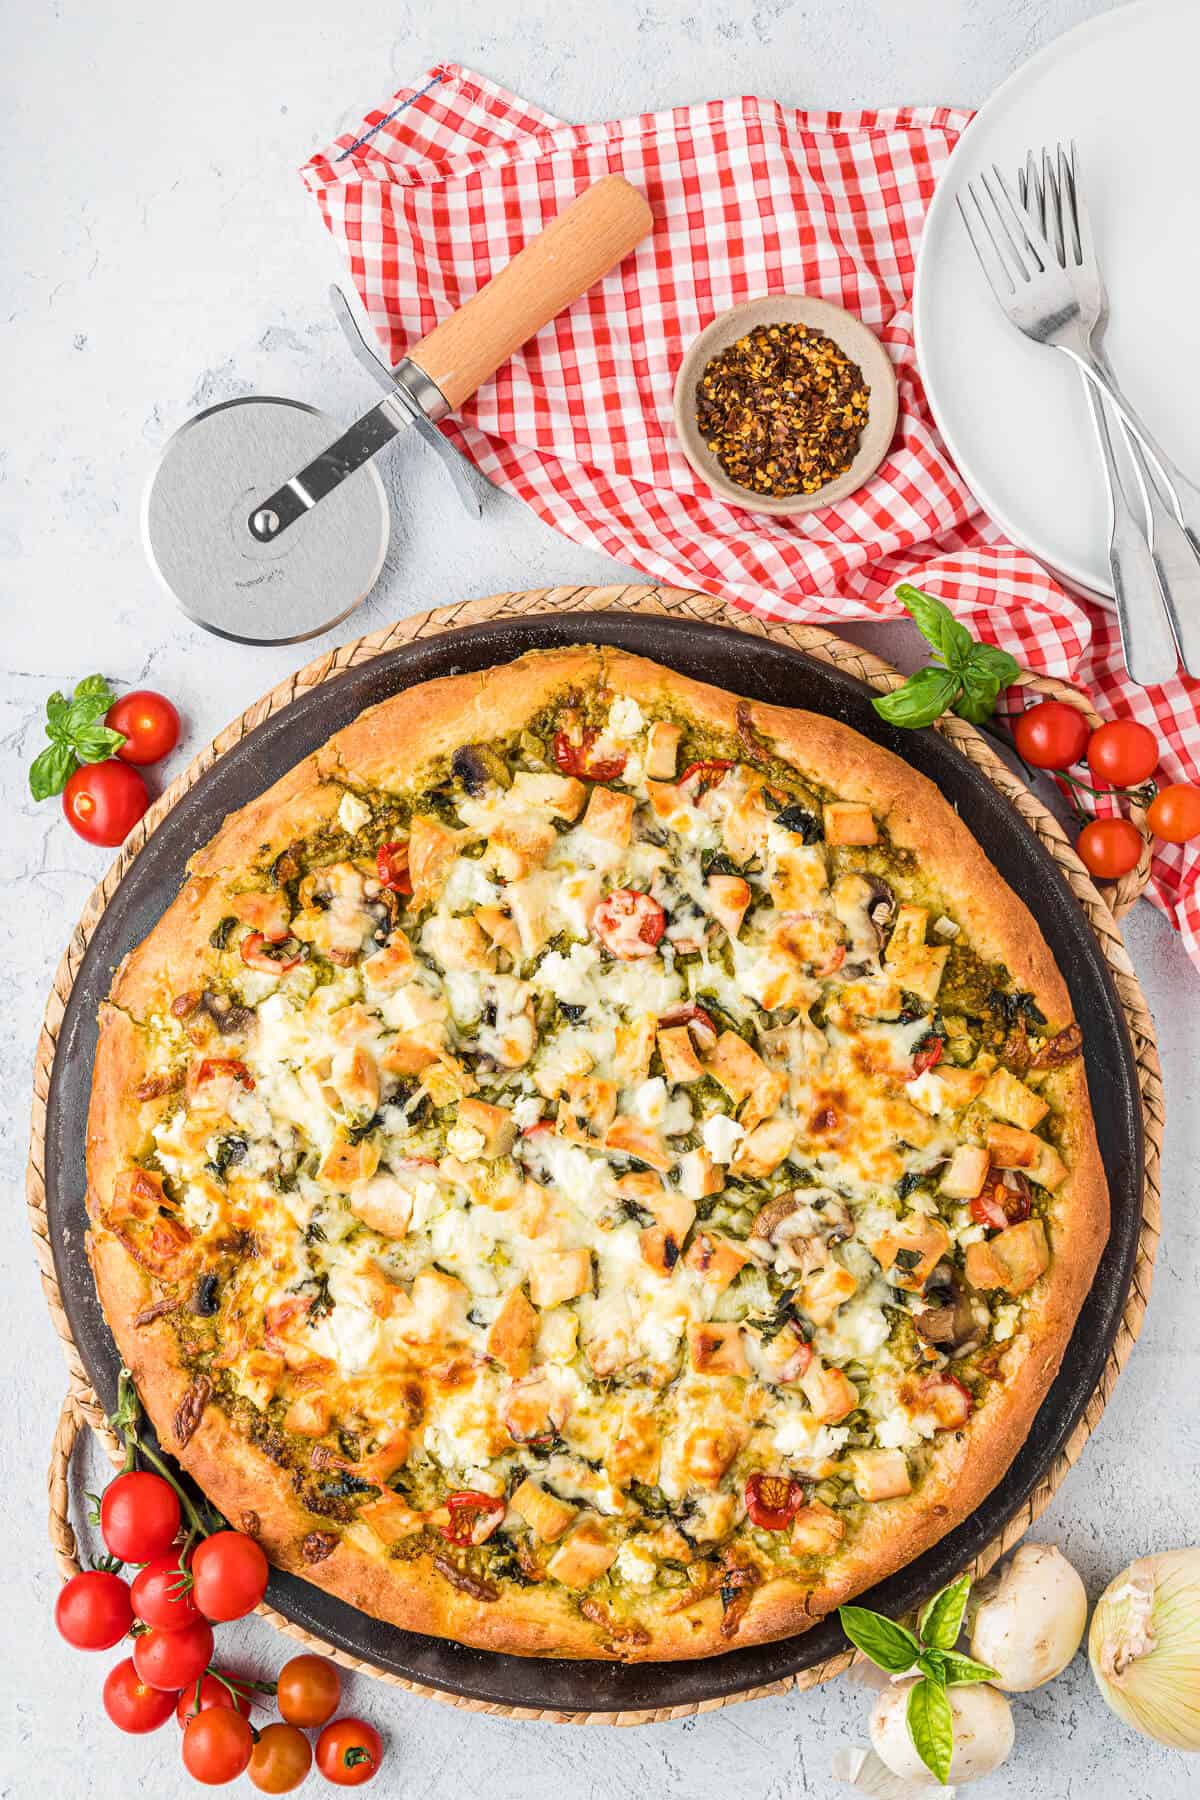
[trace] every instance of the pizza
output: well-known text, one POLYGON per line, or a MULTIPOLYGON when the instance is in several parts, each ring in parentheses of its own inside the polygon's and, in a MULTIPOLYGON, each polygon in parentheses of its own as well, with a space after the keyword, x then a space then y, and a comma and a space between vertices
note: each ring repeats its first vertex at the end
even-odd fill
POLYGON ((639 1660, 696 1657, 796 1633, 932 1544, 974 1509, 1008 1468, 1057 1369, 1107 1236, 1107 1199, 1070 998, 1038 927, 934 785, 834 718, 749 702, 611 648, 532 652, 507 666, 418 685, 368 711, 222 826, 159 924, 121 966, 101 1016, 88 1133, 89 1251, 105 1313, 160 1437, 232 1523, 255 1534, 275 1563, 395 1625, 514 1654, 639 1660))

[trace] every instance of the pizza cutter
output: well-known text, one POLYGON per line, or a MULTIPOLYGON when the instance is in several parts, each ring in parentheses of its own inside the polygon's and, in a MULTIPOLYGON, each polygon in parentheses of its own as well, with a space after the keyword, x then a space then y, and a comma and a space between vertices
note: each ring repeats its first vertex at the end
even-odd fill
POLYGON ((166 444, 143 501, 143 535, 153 569, 187 615, 220 636, 251 643, 297 642, 338 624, 364 599, 379 575, 388 543, 390 519, 385 490, 373 459, 406 427, 413 427, 446 461, 460 495, 478 516, 478 493, 463 461, 432 425, 465 402, 526 341, 624 258, 647 233, 653 220, 644 195, 619 176, 607 176, 586 190, 453 315, 442 321, 390 370, 363 341, 339 292, 334 308, 355 352, 387 390, 382 401, 339 436, 334 422, 311 406, 282 398, 248 397, 209 408, 182 426, 166 444))

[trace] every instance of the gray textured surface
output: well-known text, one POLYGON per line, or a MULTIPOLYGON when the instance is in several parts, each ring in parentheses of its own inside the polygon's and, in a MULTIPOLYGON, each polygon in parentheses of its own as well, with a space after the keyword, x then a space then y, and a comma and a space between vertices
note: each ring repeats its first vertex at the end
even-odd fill
MULTIPOLYGON (((143 477, 164 437, 199 406, 256 389, 303 397, 347 419, 375 397, 324 310, 333 254, 293 171, 315 144, 439 56, 472 64, 569 118, 603 117, 745 89, 832 107, 909 100, 975 103, 1041 43, 1101 6, 1094 0, 657 0, 493 0, 492 4, 366 0, 346 11, 296 0, 212 0, 204 8, 7 0, 3 20, 5 192, 0 318, 6 322, 5 424, 0 459, 0 577, 7 651, 0 703, 7 828, 0 952, 9 979, 0 1060, 5 1292, 0 1462, 7 1517, 3 1619, 6 1677, 0 1705, 0 1796, 108 1800, 136 1791, 183 1795, 174 1725, 150 1740, 122 1740, 101 1716, 98 1696, 109 1657, 78 1658, 56 1640, 49 1617, 56 1582, 43 1531, 42 1470, 64 1378, 59 1351, 41 1305, 20 1204, 31 1044, 60 945, 106 863, 24 790, 46 692, 98 666, 128 682, 151 682, 177 697, 191 750, 316 648, 249 651, 203 636, 163 603, 142 560, 136 523, 143 477)), ((1197 980, 1161 919, 1141 907, 1127 933, 1161 1030, 1171 1116, 1164 1187, 1166 1230, 1149 1325, 1099 1430, 1040 1528, 1075 1559, 1093 1592, 1134 1553, 1200 1538, 1197 1167, 1197 980)), ((390 1761, 373 1794, 440 1797, 747 1796, 827 1795, 831 1750, 861 1732, 867 1700, 845 1684, 646 1731, 588 1733, 478 1719, 359 1680, 351 1699, 388 1731, 390 1761)), ((493 497, 482 527, 468 527, 433 461, 397 455, 387 469, 397 518, 387 570, 371 601, 339 633, 342 638, 452 597, 624 572, 556 538, 514 502, 493 497)), ((1079 1660, 1055 1687, 1019 1703, 1017 1752, 986 1795, 1177 1800, 1195 1792, 1196 1767, 1140 1741, 1108 1716, 1079 1660)), ((222 1633, 222 1653, 264 1672, 278 1666, 283 1644, 258 1622, 222 1633)))

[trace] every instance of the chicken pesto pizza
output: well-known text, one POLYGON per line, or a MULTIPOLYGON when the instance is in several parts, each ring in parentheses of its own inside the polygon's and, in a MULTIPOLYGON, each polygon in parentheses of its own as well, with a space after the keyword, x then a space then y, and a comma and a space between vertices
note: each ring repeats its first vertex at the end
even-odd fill
POLYGON ((162 1439, 234 1524, 255 1534, 275 1562, 395 1625, 509 1653, 631 1659, 694 1657, 794 1633, 921 1552, 971 1511, 1008 1468, 1057 1369, 1107 1234, 1107 1201, 1071 1004, 1039 929, 936 789, 897 758, 830 718, 749 702, 612 649, 567 648, 416 687, 372 709, 223 826, 164 918, 122 966, 102 1015, 89 1127, 90 1252, 106 1316, 162 1439))

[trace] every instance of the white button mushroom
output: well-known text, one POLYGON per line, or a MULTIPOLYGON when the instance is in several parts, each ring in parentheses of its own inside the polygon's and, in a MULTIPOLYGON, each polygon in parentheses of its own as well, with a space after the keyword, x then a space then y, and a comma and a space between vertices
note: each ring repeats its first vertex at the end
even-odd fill
POLYGON ((1078 1573, 1055 1546, 1028 1542, 1021 1545, 1007 1564, 975 1589, 970 1654, 997 1671, 996 1685, 1009 1692, 1028 1692, 1054 1679, 1067 1667, 1081 1644, 1087 1617, 1087 1595, 1078 1573))
MULTIPOLYGON (((950 1782, 965 1784, 994 1772, 1009 1756, 1015 1739, 1010 1704, 996 1688, 986 1683, 952 1686, 945 1690, 953 1718, 953 1753, 949 1774, 950 1782)), ((877 1755, 894 1774, 915 1782, 925 1777, 930 1787, 939 1786, 917 1753, 908 1731, 906 1713, 909 1692, 915 1684, 911 1679, 892 1683, 880 1696, 870 1720, 870 1740, 877 1755)))

